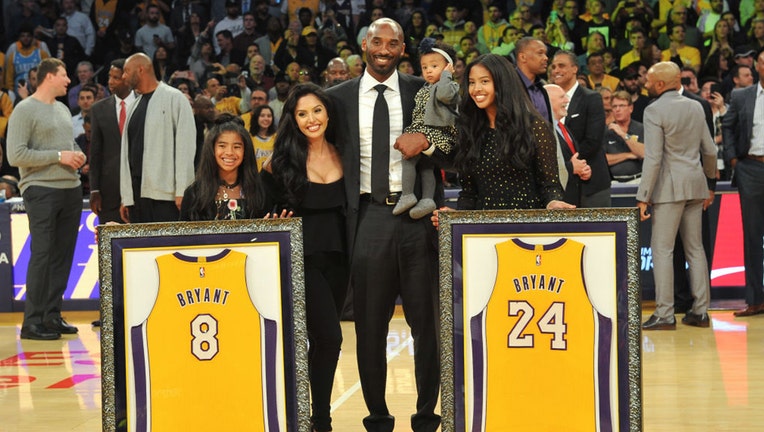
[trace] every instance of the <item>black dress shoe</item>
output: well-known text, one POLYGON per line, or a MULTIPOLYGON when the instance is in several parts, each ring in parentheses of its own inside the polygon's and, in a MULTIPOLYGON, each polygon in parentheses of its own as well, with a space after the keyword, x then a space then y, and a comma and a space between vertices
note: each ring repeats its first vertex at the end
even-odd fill
POLYGON ((46 327, 50 330, 56 331, 62 334, 74 334, 78 333, 78 328, 69 324, 62 318, 58 317, 45 323, 45 327, 46 327))
POLYGON ((649 319, 642 324, 642 330, 676 330, 676 319, 672 316, 669 318, 659 318, 655 315, 652 315, 649 319))
POLYGON ((55 340, 60 338, 61 334, 56 331, 50 330, 41 324, 35 324, 30 326, 22 327, 20 334, 21 339, 41 340, 55 340))
POLYGON ((699 314, 695 314, 691 312, 687 312, 685 316, 682 319, 682 323, 687 325, 699 327, 703 327, 705 328, 710 326, 710 322, 709 317, 707 313, 699 314))

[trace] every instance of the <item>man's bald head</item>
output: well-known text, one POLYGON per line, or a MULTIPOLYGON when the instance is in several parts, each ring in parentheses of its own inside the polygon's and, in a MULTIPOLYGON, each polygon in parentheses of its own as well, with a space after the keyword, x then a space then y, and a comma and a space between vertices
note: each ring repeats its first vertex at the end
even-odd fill
POLYGON ((681 71, 679 67, 673 62, 666 61, 664 62, 660 62, 654 65, 648 70, 647 77, 647 81, 645 87, 648 91, 651 97, 656 97, 668 90, 675 90, 679 89, 681 81, 680 77, 681 71))
POLYGON ((123 80, 128 83, 131 89, 135 90, 138 94, 145 94, 153 92, 159 84, 154 73, 153 65, 151 60, 145 53, 137 53, 129 57, 125 62, 123 73, 123 80))
POLYGON ((556 84, 546 84, 544 87, 548 95, 551 107, 555 120, 559 120, 567 116, 567 106, 569 102, 569 99, 564 89, 556 84))

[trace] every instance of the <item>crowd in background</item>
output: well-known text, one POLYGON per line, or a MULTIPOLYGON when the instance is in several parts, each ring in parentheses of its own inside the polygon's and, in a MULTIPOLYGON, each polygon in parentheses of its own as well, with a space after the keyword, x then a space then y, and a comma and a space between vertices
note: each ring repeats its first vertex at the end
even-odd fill
MULTIPOLYGON (((265 143, 258 156, 261 161, 267 153, 273 130, 268 121, 276 126, 291 86, 310 81, 326 87, 363 73, 364 60, 360 44, 371 21, 390 16, 402 25, 406 34, 406 48, 399 72, 420 75, 417 48, 423 37, 433 37, 453 46, 458 58, 454 65, 454 79, 460 81, 466 64, 488 51, 515 59, 515 42, 528 35, 545 43, 550 62, 557 50, 572 51, 577 57, 579 84, 605 93, 605 110, 611 123, 608 92, 626 91, 632 96, 634 121, 642 120, 645 70, 657 61, 671 60, 680 65, 685 88, 706 98, 713 106, 718 125, 730 90, 759 81, 753 63, 754 53, 764 46, 764 0, 747 1, 733 0, 652 1, 574 0, 480 1, 480 7, 468 1, 386 0, 334 0, 301 2, 285 0, 16 0, 4 2, 0 45, 3 49, 3 90, 0 96, 0 135, 4 138, 7 120, 15 104, 35 91, 37 63, 46 56, 62 59, 72 80, 68 96, 61 99, 71 109, 78 142, 87 154, 88 111, 91 105, 109 94, 106 84, 110 61, 143 51, 152 58, 157 78, 187 94, 199 118, 204 118, 204 107, 214 106, 214 111, 242 115, 255 143, 265 143), (268 104, 270 111, 256 108, 268 104)), ((14 169, 4 162, 0 174, 15 175, 14 169)), ((716 143, 721 145, 720 126, 716 143)))

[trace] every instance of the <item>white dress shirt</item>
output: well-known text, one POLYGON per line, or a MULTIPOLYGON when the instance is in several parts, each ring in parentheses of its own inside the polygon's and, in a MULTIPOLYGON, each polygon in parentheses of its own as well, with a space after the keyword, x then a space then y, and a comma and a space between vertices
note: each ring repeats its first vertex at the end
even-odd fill
POLYGON ((374 87, 379 84, 384 84, 388 86, 384 94, 388 107, 390 118, 389 122, 390 128, 389 139, 390 151, 389 172, 390 192, 398 192, 402 190, 402 174, 401 153, 393 148, 395 141, 403 132, 403 110, 397 70, 385 81, 381 83, 365 72, 361 77, 359 92, 360 172, 360 194, 371 193, 371 169, 372 147, 373 112, 378 93, 374 87))
POLYGON ((764 90, 760 82, 759 84, 755 84, 757 89, 754 107, 752 131, 750 146, 748 154, 760 156, 764 156, 764 90))

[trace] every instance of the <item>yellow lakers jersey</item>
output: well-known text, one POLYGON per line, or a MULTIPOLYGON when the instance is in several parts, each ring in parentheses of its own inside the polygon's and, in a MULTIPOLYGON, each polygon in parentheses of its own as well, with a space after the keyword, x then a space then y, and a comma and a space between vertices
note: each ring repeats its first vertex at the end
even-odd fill
MULTIPOLYGON (((550 245, 530 245, 514 239, 496 245, 498 263, 496 280, 488 304, 482 312, 471 319, 470 325, 473 359, 474 404, 470 423, 472 431, 594 431, 610 429, 608 392, 598 395, 599 377, 596 372, 597 353, 597 327, 594 322, 599 318, 588 297, 583 272, 583 243, 564 238, 550 245), (598 429, 598 397, 606 398, 600 406, 604 427, 598 429)), ((609 365, 609 345, 607 345, 607 362, 602 365, 609 365)), ((609 374, 607 366, 602 374, 609 374)))
POLYGON ((275 335, 276 327, 273 321, 262 319, 251 299, 247 288, 245 268, 247 256, 240 252, 225 250, 213 257, 189 257, 177 253, 160 256, 156 259, 159 275, 159 288, 156 301, 146 321, 131 329, 131 343, 136 374, 135 399, 137 424, 128 429, 139 431, 202 431, 225 430, 274 431, 279 427, 272 427, 275 414, 263 395, 276 392, 270 388, 274 381, 273 365, 267 365, 264 345, 270 331, 275 335))

